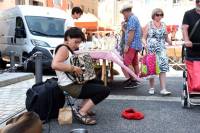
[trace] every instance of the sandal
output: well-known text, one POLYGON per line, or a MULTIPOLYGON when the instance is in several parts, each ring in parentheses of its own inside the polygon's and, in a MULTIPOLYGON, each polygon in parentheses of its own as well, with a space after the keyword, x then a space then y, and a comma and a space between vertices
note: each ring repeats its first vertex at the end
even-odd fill
MULTIPOLYGON (((96 113, 92 111, 88 111, 87 114, 89 116, 96 116, 96 113)), ((78 112, 81 108, 81 106, 78 106, 77 108, 78 112)))
POLYGON ((96 113, 92 111, 88 111, 87 114, 89 116, 96 116, 96 113))
POLYGON ((96 120, 87 115, 82 116, 84 115, 82 115, 78 112, 75 113, 75 118, 80 122, 83 124, 88 125, 95 125, 96 124, 96 120))

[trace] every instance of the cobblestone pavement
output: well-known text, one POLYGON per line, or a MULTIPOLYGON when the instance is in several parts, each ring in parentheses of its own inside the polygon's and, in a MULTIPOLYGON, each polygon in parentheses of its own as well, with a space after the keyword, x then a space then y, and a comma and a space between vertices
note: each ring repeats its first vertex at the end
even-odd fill
MULTIPOLYGON (((25 110, 25 104, 26 92, 28 88, 32 87, 32 86, 35 82, 35 78, 23 81, 10 85, 4 87, 0 87, 0 125, 7 120, 20 112, 24 110, 25 110)), ((42 79, 44 80, 51 77, 52 76, 46 76, 42 79)))
POLYGON ((19 112, 24 109, 25 105, 25 100, 24 102, 26 90, 33 84, 35 80, 33 79, 28 80, 24 81, 14 84, 4 87, 0 87, 0 123, 4 122, 7 119, 18 112, 19 112))

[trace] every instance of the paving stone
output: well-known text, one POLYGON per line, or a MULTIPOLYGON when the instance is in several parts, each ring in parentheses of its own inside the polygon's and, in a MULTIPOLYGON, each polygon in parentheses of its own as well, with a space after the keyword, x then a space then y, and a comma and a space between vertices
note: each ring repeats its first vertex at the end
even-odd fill
MULTIPOLYGON (((25 109, 25 103, 26 93, 27 89, 31 88, 35 83, 35 79, 34 78, 19 82, 9 85, 2 87, 0 87, 0 126, 3 121, 21 110, 25 109)), ((47 79, 53 77, 51 76, 45 76, 44 78, 43 76, 43 81, 47 79)), ((1 74, 0 76, 0 80, 4 79, 3 78, 1 74)), ((15 75, 14 77, 16 77, 15 75)))

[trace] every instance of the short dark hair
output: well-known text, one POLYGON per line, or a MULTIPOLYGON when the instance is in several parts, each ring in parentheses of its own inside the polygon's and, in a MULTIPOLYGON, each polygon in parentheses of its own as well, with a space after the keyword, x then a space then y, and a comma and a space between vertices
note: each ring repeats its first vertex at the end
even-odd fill
POLYGON ((65 33, 64 38, 65 41, 69 40, 67 39, 68 37, 73 38, 81 38, 81 39, 84 43, 86 40, 84 33, 82 32, 80 28, 74 27, 69 28, 65 33))
POLYGON ((79 14, 83 15, 81 14, 83 14, 83 10, 79 7, 73 7, 72 12, 71 11, 72 15, 76 13, 79 14))

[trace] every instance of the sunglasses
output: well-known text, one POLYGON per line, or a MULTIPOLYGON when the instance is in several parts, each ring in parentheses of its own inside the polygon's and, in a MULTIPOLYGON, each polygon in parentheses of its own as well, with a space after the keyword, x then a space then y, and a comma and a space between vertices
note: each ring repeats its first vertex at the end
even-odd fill
POLYGON ((196 0, 196 3, 200 3, 200 0, 196 0))
POLYGON ((159 17, 159 16, 163 17, 163 14, 155 14, 155 16, 159 17))

